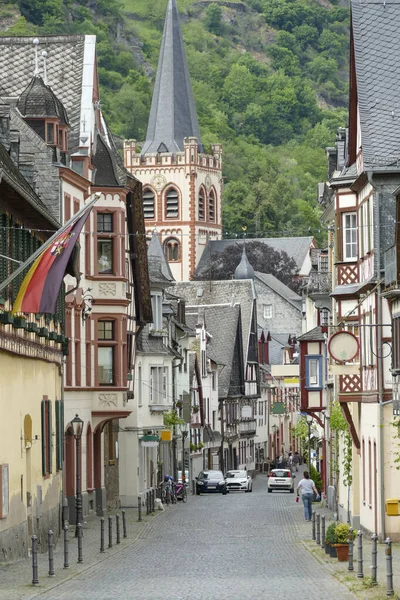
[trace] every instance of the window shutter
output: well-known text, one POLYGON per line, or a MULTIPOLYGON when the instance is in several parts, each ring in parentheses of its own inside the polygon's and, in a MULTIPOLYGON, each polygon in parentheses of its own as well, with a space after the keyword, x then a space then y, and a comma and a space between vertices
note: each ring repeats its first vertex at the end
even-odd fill
POLYGON ((55 404, 55 411, 56 433, 56 470, 60 470, 62 468, 61 463, 61 437, 60 432, 61 434, 60 427, 60 401, 56 399, 55 404))
POLYGON ((61 465, 61 469, 63 468, 64 458, 64 426, 64 400, 60 400, 60 447, 61 465))
POLYGON ((53 447, 52 424, 52 402, 48 400, 48 410, 47 414, 48 418, 48 473, 52 473, 52 457, 53 447))
POLYGON ((46 474, 46 424, 45 417, 46 411, 45 406, 45 402, 46 401, 42 400, 41 405, 41 435, 42 457, 42 475, 45 476, 46 474))

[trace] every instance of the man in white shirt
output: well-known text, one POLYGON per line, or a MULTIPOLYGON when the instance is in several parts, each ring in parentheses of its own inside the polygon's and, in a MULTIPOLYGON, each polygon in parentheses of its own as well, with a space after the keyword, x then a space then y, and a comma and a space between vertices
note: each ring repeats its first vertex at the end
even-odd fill
POLYGON ((297 488, 297 496, 299 497, 301 491, 304 508, 305 520, 307 521, 311 521, 312 515, 312 507, 313 493, 315 493, 318 499, 318 492, 313 481, 310 478, 308 471, 304 471, 304 478, 299 481, 297 488))

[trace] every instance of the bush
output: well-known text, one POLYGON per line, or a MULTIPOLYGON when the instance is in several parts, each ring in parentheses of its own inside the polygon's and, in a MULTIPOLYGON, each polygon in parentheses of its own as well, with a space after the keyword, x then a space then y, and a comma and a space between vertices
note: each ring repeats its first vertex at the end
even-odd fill
POLYGON ((331 523, 328 527, 326 531, 326 535, 325 537, 326 543, 330 544, 331 545, 336 543, 336 523, 331 523))
POLYGON ((323 486, 322 483, 322 479, 321 474, 317 471, 313 465, 310 465, 310 469, 309 470, 310 474, 310 478, 314 481, 315 487, 317 488, 318 492, 321 492, 323 486))
POLYGON ((342 544, 346 544, 348 543, 350 527, 348 524, 338 524, 335 529, 336 543, 342 544))

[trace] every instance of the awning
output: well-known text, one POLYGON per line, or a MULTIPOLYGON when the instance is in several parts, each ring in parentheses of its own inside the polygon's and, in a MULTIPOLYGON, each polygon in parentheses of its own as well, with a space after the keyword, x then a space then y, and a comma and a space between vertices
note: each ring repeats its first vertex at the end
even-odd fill
POLYGON ((370 277, 365 281, 353 284, 349 284, 339 285, 331 292, 330 296, 334 298, 341 297, 357 297, 364 292, 370 290, 376 285, 376 281, 374 277, 370 277))

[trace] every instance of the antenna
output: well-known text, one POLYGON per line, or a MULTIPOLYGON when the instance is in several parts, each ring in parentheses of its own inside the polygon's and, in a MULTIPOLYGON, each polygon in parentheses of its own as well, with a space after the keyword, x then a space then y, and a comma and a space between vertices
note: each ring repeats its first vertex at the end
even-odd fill
POLYGON ((38 76, 39 75, 39 71, 38 52, 39 38, 34 38, 33 42, 35 49, 35 65, 34 76, 38 76))
POLYGON ((42 53, 43 61, 43 77, 44 83, 47 87, 48 84, 47 79, 47 64, 46 66, 47 51, 44 50, 42 53))

